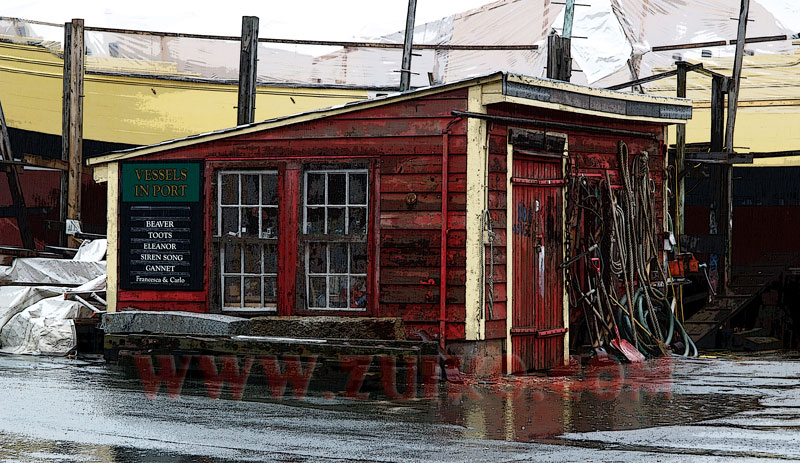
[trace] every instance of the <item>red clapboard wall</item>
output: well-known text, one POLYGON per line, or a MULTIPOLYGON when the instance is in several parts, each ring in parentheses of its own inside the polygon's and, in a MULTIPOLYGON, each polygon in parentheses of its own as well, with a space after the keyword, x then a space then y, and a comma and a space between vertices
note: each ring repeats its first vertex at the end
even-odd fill
MULTIPOLYGON (((466 110, 466 90, 455 91, 348 113, 327 118, 178 148, 139 158, 143 160, 203 160, 205 164, 206 238, 208 243, 215 222, 214 173, 218 168, 236 169, 257 168, 278 170, 280 178, 281 238, 279 264, 280 273, 278 314, 307 314, 297 304, 298 261, 297 243, 302 200, 299 195, 302 168, 309 163, 332 165, 339 163, 366 162, 370 164, 370 210, 369 283, 370 304, 366 313, 341 312, 346 315, 394 316, 403 318, 409 333, 421 329, 435 337, 439 337, 442 209, 442 164, 444 132, 448 130, 448 149, 446 240, 446 337, 451 340, 464 339, 465 300, 466 122, 451 115, 452 110, 466 110), (415 194, 415 202, 407 200, 410 193, 415 194)), ((131 305, 148 310, 182 310, 202 312, 214 309, 212 250, 209 244, 206 256, 206 283, 203 291, 189 292, 119 291, 119 307, 131 305)), ((504 164, 498 167, 498 185, 505 186, 504 156, 497 156, 504 164)), ((496 145, 498 155, 504 153, 505 141, 496 145)), ((500 282, 505 278, 501 268, 496 267, 500 282)), ((505 305, 495 312, 504 318, 505 305)), ((496 205, 504 211, 504 199, 496 205)), ((499 254, 497 262, 501 263, 505 256, 499 254)), ((505 297, 505 289, 496 293, 505 297)))

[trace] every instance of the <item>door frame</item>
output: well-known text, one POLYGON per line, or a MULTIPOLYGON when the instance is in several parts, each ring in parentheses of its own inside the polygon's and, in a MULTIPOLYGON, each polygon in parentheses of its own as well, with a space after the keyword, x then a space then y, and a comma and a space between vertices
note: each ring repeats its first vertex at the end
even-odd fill
MULTIPOLYGON (((507 130, 507 167, 506 190, 507 194, 506 209, 507 250, 507 256, 513 256, 515 251, 511 231, 513 226, 514 212, 514 195, 512 182, 514 154, 515 149, 510 136, 512 130, 520 130, 546 134, 559 137, 564 139, 564 147, 561 156, 561 166, 562 178, 565 174, 569 152, 569 134, 562 132, 551 132, 551 131, 509 126, 507 130)), ((514 279, 513 259, 507 259, 506 273, 507 277, 506 330, 506 356, 505 369, 506 373, 512 373, 514 355, 511 331, 513 323, 514 279)), ((564 326, 566 330, 563 335, 564 355, 565 366, 569 361, 569 300, 563 271, 561 275, 562 283, 562 303, 564 326)), ((561 202, 562 262, 566 255, 566 244, 564 239, 567 235, 565 216, 566 212, 566 186, 560 190, 562 195, 561 202)), ((554 153, 542 153, 543 157, 552 158, 554 153)))

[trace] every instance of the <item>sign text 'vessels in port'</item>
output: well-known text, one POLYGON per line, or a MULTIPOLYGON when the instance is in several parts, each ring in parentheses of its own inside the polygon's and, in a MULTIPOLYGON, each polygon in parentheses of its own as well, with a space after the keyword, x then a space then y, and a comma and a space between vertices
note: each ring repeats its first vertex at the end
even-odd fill
POLYGON ((120 262, 120 284, 123 289, 177 290, 191 290, 202 289, 202 207, 199 194, 201 186, 200 164, 195 162, 163 162, 159 163, 122 163, 122 188, 120 245, 122 258, 120 262))

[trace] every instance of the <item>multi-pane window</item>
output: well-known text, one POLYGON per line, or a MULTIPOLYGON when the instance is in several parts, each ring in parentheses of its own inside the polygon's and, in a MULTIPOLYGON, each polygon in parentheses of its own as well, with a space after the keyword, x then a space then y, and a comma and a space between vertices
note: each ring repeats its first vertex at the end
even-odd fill
POLYGON ((305 238, 305 267, 307 308, 315 310, 365 310, 367 302, 367 282, 368 176, 366 170, 328 170, 306 172, 305 177, 303 228, 305 238))
POLYGON ((223 310, 274 310, 277 296, 278 195, 278 174, 274 171, 223 171, 218 174, 218 233, 220 237, 221 297, 223 310))

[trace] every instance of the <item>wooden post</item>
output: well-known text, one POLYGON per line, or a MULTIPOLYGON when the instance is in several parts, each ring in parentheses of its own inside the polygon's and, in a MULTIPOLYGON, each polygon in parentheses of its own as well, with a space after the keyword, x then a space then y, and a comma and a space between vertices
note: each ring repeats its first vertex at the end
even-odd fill
MULTIPOLYGON (((80 221, 81 211, 82 146, 83 101, 84 91, 84 60, 85 54, 84 31, 84 21, 80 19, 75 19, 65 25, 64 56, 63 91, 62 133, 62 160, 68 161, 68 173, 62 173, 62 186, 61 221, 66 225, 66 220, 73 220, 80 221), (64 201, 64 183, 66 183, 66 201, 64 201)), ((78 246, 73 237, 66 242, 70 246, 78 246)))
POLYGON ((411 69, 412 49, 414 29, 416 5, 416 0, 409 0, 408 5, 406 25, 405 31, 401 69, 400 91, 403 92, 410 90, 411 69))
POLYGON ((239 80, 238 93, 237 120, 237 125, 249 124, 254 122, 255 112, 255 99, 256 93, 258 36, 259 18, 252 16, 243 16, 242 21, 242 28, 240 52, 239 80))
MULTIPOLYGON (((724 144, 725 109, 725 95, 727 91, 728 78, 722 77, 712 77, 710 136, 712 152, 722 152, 724 144)), ((709 176, 710 207, 709 222, 709 234, 719 237, 723 228, 721 210, 725 200, 723 174, 724 166, 712 164, 708 166, 709 176)), ((724 257, 717 254, 711 254, 709 261, 709 276, 715 291, 722 290, 721 280, 724 280, 724 257)))
POLYGON ((552 34, 548 36, 547 76, 550 79, 554 79, 569 82, 571 77, 571 39, 552 34))
MULTIPOLYGON (((740 83, 749 10, 749 0, 741 0, 736 47, 733 70, 728 89, 728 112, 725 139, 725 148, 728 153, 734 153, 734 133, 740 83)), ((722 283, 725 290, 730 281, 732 257, 732 237, 733 229, 732 225, 733 203, 733 164, 725 164, 723 168, 722 182, 723 194, 721 221, 722 225, 721 233, 725 242, 725 254, 722 283)))
MULTIPOLYGON (((35 249, 34 239, 29 227, 27 216, 28 212, 25 203, 18 172, 15 165, 10 164, 4 165, 9 188, 12 198, 23 247, 30 249, 35 249)), ((14 159, 3 111, 0 104, 0 152, 3 161, 13 161, 14 159)))
POLYGON ((727 91, 727 78, 714 76, 712 80, 711 107, 710 115, 711 119, 710 123, 711 131, 710 135, 711 145, 711 152, 722 152, 724 144, 724 138, 725 116, 724 112, 725 104, 725 95, 727 91))
MULTIPOLYGON (((686 125, 687 124, 677 124, 676 133, 676 176, 685 170, 686 125)), ((684 234, 684 215, 685 199, 684 176, 678 182, 676 194, 676 224, 675 222, 676 235, 680 236, 684 234)), ((688 63, 680 60, 677 64, 677 97, 686 98, 687 71, 688 63)))

